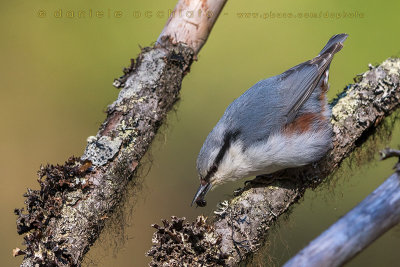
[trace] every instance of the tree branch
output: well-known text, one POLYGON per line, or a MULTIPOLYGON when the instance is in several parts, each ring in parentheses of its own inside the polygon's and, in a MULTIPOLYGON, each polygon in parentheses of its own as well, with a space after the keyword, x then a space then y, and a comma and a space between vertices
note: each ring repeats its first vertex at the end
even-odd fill
MULTIPOLYGON (((370 70, 356 77, 357 82, 346 87, 339 97, 332 102, 332 122, 334 134, 332 150, 323 159, 316 163, 302 168, 283 171, 279 175, 294 178, 290 180, 277 180, 269 187, 246 187, 239 196, 222 203, 209 224, 213 229, 213 235, 220 236, 220 240, 216 242, 213 251, 220 251, 222 256, 229 255, 225 262, 228 266, 236 265, 259 248, 272 222, 282 214, 302 196, 307 188, 316 187, 330 174, 339 167, 340 163, 353 151, 357 144, 363 141, 380 122, 400 105, 400 58, 390 58, 377 67, 370 66, 370 70)), ((163 244, 155 243, 150 251, 153 257, 153 262, 157 262, 157 257, 161 255, 163 251, 173 245, 164 240, 163 244)), ((165 260, 171 261, 175 258, 184 258, 184 253, 178 249, 165 260)), ((199 251, 200 255, 211 254, 215 256, 210 250, 199 251)), ((201 238, 191 245, 196 246, 201 243, 201 238)), ((161 232, 157 231, 155 235, 160 237, 154 241, 160 240, 161 232)), ((188 262, 200 256, 195 254, 188 262)))
MULTIPOLYGON (((284 267, 304 267, 331 266, 341 266, 350 260, 378 238, 400 222, 400 177, 398 172, 393 174, 381 185, 368 196, 359 204, 315 239, 284 265, 284 267)), ((384 153, 387 157, 400 156, 400 151, 387 149, 384 153)))
POLYGON ((184 43, 190 46, 195 51, 196 55, 205 43, 214 24, 227 0, 197 0, 195 1, 179 1, 170 17, 169 18, 166 25, 158 39, 157 42, 161 44, 165 41, 166 36, 170 38, 173 43, 184 43))
POLYGON ((104 226, 109 214, 115 210, 123 198, 127 185, 133 178, 138 165, 171 107, 178 100, 182 79, 189 70, 193 60, 205 42, 226 0, 179 0, 176 8, 181 10, 183 15, 169 19, 155 46, 151 48, 144 48, 136 60, 132 60, 131 67, 124 69, 125 75, 114 82, 114 86, 123 88, 116 101, 108 107, 107 116, 96 135, 88 138, 88 143, 84 155, 80 158, 71 157, 63 166, 48 165, 40 168, 39 175, 40 190, 30 190, 25 194, 27 213, 17 209, 14 213, 18 214, 17 226, 19 234, 27 233, 24 238, 27 246, 22 266, 32 266, 36 264, 48 266, 79 266, 85 254, 98 237, 104 226), (185 18, 188 10, 203 11, 195 18, 185 18), (212 16, 204 19, 210 9, 212 16))

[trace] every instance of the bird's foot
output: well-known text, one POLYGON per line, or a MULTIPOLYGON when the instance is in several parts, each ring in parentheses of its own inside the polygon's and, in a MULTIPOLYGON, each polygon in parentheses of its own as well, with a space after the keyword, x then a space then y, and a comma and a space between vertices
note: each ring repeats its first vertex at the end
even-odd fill
POLYGON ((239 188, 233 191, 233 196, 236 197, 242 194, 245 190, 245 188, 239 188))

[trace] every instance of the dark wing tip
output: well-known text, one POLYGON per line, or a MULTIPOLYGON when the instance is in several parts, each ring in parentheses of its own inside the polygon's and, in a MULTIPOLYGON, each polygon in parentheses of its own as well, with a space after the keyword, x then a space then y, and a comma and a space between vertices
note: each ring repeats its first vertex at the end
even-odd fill
POLYGON ((319 54, 320 55, 324 55, 322 54, 329 53, 334 54, 338 52, 342 49, 343 45, 343 42, 347 39, 348 35, 349 34, 343 33, 341 34, 337 34, 331 37, 330 39, 324 47, 319 54))

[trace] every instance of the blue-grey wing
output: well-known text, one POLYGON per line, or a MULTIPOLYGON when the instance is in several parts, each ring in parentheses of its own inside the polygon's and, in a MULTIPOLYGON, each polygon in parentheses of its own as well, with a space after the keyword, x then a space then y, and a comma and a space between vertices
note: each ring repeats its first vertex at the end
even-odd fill
POLYGON ((309 98, 319 83, 321 79, 328 69, 333 58, 333 55, 329 54, 324 54, 323 56, 319 56, 311 60, 298 65, 279 75, 280 86, 279 90, 281 95, 281 99, 285 102, 285 108, 283 112, 286 124, 292 122, 295 118, 298 112, 303 105, 309 98))
POLYGON ((300 64, 288 70, 281 74, 259 82, 249 89, 229 106, 221 120, 221 124, 225 124, 230 131, 236 131, 240 128, 240 134, 245 135, 242 137, 250 143, 267 138, 272 132, 293 121, 301 108, 311 95, 328 69, 335 53, 341 50, 343 46, 342 42, 348 37, 344 34, 332 36, 319 55, 311 60, 300 64))
POLYGON ((241 138, 252 143, 266 139, 274 131, 280 129, 294 120, 299 110, 311 95, 328 66, 330 61, 320 61, 324 63, 319 67, 307 62, 301 64, 279 75, 259 82, 249 89, 232 103, 227 109, 221 121, 229 130, 236 130, 240 129, 240 134, 245 136, 241 138))
POLYGON ((322 77, 326 74, 334 55, 342 49, 344 40, 347 38, 347 34, 339 34, 333 36, 328 42, 317 57, 296 66, 288 70, 281 74, 259 82, 249 89, 229 106, 220 121, 220 125, 225 125, 229 131, 240 131, 244 139, 253 143, 266 138, 274 131, 291 122, 295 119, 300 109, 309 98, 320 82, 322 77))
POLYGON ((253 143, 259 141, 263 140, 269 136, 271 132, 279 128, 283 125, 285 119, 283 111, 285 110, 285 106, 278 89, 279 84, 278 81, 277 76, 275 76, 257 83, 229 105, 219 123, 218 124, 222 125, 229 131, 235 132, 239 131, 241 136, 243 135, 242 139, 247 140, 253 143))
POLYGON ((287 123, 290 123, 296 116, 299 110, 309 98, 317 86, 318 86, 321 79, 326 74, 334 55, 342 49, 343 43, 349 35, 345 34, 338 34, 331 37, 330 39, 321 51, 318 56, 308 61, 298 65, 281 74, 279 79, 281 82, 280 90, 282 94, 287 96, 288 100, 287 110, 284 111, 287 123))

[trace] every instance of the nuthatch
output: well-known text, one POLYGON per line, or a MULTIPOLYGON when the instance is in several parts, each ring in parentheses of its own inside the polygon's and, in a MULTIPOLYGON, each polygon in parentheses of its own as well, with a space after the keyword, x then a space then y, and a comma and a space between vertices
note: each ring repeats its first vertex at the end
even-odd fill
POLYGON ((332 130, 330 122, 331 112, 326 99, 326 95, 328 88, 329 67, 335 53, 340 51, 348 34, 337 34, 332 37, 319 54, 313 59, 300 64, 279 75, 258 82, 230 104, 217 124, 207 137, 201 149, 197 159, 197 168, 200 180, 200 186, 193 200, 200 206, 205 206, 204 196, 213 187, 229 181, 233 181, 245 177, 270 174, 280 170, 302 166, 316 161, 323 157, 330 148, 332 140, 332 130))

